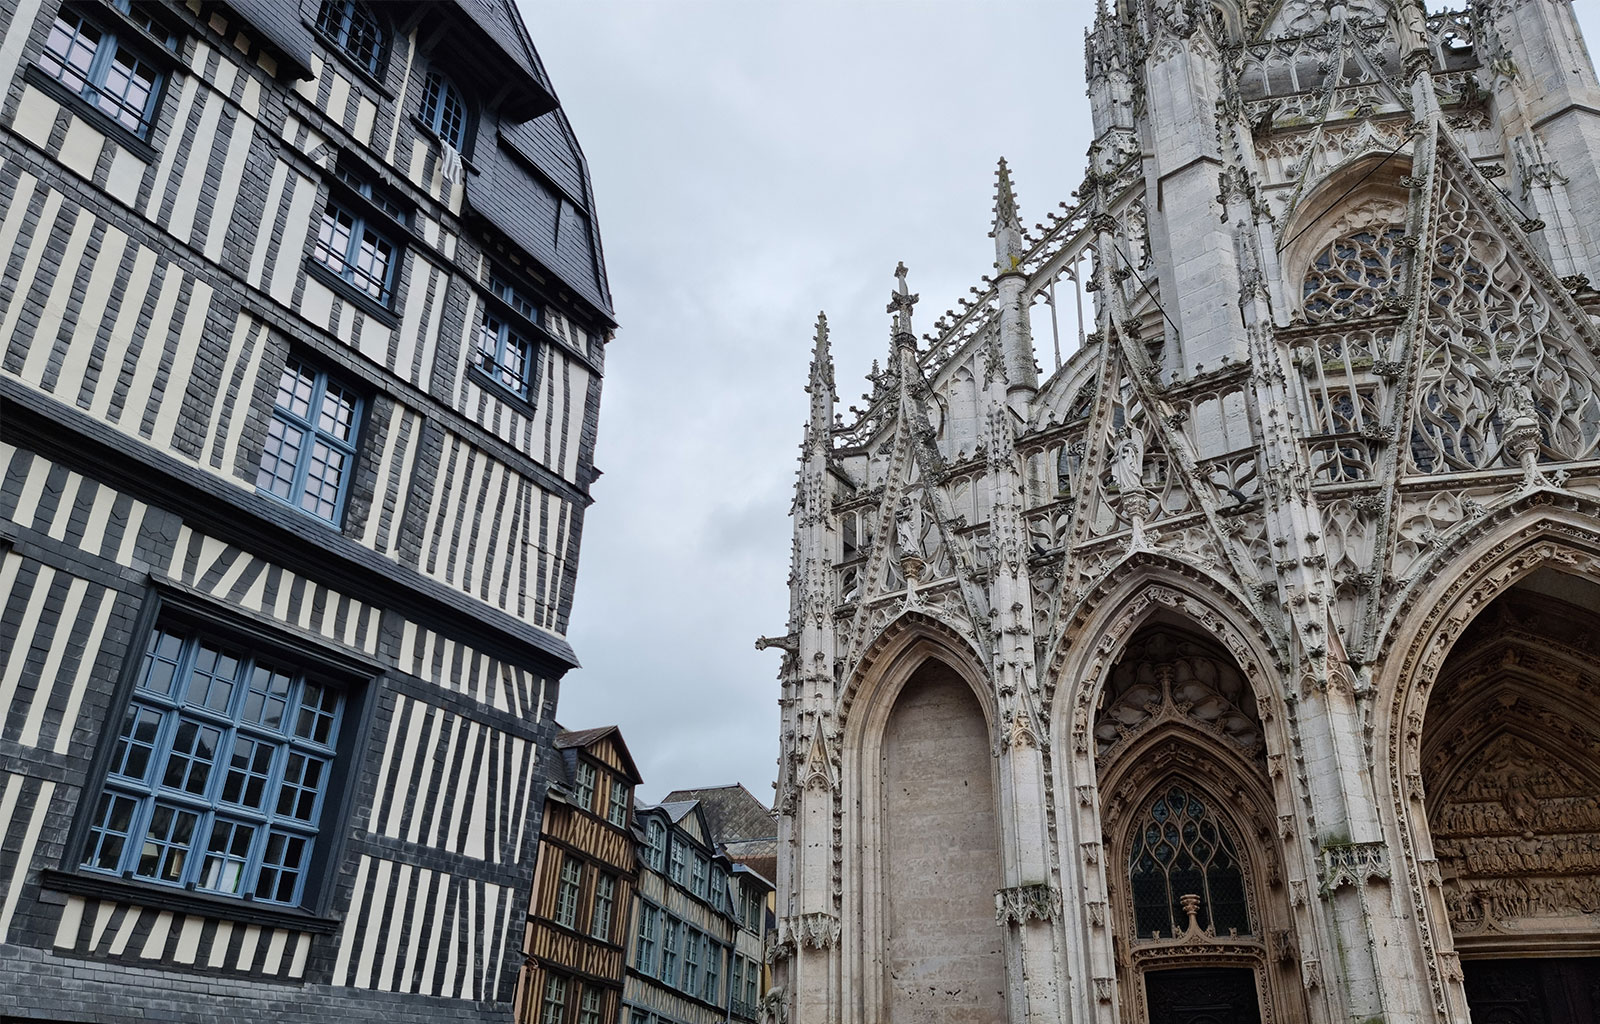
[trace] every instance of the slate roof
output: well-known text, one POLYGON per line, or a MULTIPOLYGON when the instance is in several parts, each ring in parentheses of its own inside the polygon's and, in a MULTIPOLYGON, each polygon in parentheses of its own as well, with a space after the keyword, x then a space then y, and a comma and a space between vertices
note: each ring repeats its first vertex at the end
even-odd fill
MULTIPOLYGON (((614 741, 632 783, 637 785, 642 779, 617 725, 611 725, 579 730, 560 729, 553 743, 555 749, 565 752, 574 752, 579 749, 586 748, 614 734, 614 741)), ((572 753, 564 757, 569 782, 576 765, 576 755, 572 753)))
POLYGON ((308 78, 311 74, 312 34, 302 19, 299 0, 228 0, 227 4, 245 21, 262 33, 283 58, 288 60, 299 78, 308 78))
POLYGON ((700 801, 715 842, 727 844, 760 839, 776 839, 777 833, 776 818, 770 809, 740 784, 715 787, 677 790, 667 794, 663 802, 680 801, 700 801))
MULTIPOLYGON (((566 286, 608 326, 615 324, 586 160, 556 97, 552 84, 512 0, 455 0, 432 8, 465 16, 454 23, 463 31, 447 48, 453 53, 475 55, 475 74, 522 87, 508 90, 498 109, 498 127, 486 120, 469 160, 476 173, 468 174, 467 203, 471 210, 517 245, 566 286)), ((318 0, 227 0, 229 6, 267 40, 299 78, 309 77, 315 41, 310 24, 318 0)))

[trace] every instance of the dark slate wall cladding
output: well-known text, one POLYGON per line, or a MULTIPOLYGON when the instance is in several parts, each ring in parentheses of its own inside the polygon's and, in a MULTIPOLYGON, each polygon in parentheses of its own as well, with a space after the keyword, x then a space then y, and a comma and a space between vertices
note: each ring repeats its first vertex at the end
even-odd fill
MULTIPOLYGON (((183 32, 146 140, 136 139, 66 95, 34 67, 59 0, 0 3, 0 638, 0 1018, 87 1020, 509 1019, 555 710, 595 438, 609 305, 582 157, 559 110, 537 119, 528 156, 551 201, 514 212, 550 238, 539 251, 507 252, 504 227, 487 237, 467 202, 468 183, 493 178, 500 128, 485 110, 468 147, 467 182, 445 180, 438 143, 414 121, 432 54, 398 31, 377 81, 330 52, 288 0, 240 2, 271 25, 233 24, 228 4, 168 8, 183 32), (333 860, 317 870, 319 896, 302 917, 81 873, 83 802, 102 787, 101 753, 126 704, 127 666, 142 653, 156 601, 191 601, 235 630, 261 632, 365 667, 351 745, 338 761, 345 812, 318 834, 333 860), (334 528, 255 493, 254 482, 282 367, 293 354, 326 368, 363 394, 364 409, 342 522, 334 528), (338 161, 354 159, 413 210, 387 308, 313 270, 316 232, 338 161), (471 366, 490 267, 511 263, 547 304, 535 394, 514 400, 471 366)), ((394 26, 473 14, 476 3, 454 6, 382 6, 394 26)), ((509 8, 494 8, 491 37, 517 44, 509 8)), ((514 59, 543 80, 531 50, 514 59)))

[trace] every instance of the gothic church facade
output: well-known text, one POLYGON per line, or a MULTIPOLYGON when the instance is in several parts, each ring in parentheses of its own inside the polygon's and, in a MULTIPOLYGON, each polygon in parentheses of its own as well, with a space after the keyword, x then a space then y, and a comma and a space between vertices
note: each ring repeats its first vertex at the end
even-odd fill
POLYGON ((1082 186, 1045 221, 1026 229, 1003 161, 994 212, 995 271, 919 339, 904 267, 891 296, 891 347, 862 408, 838 415, 827 324, 819 317, 796 505, 790 624, 783 648, 778 925, 768 1019, 792 1023, 1000 1021, 1580 1021, 1600 1011, 1600 562, 1600 94, 1569 0, 1476 0, 1466 12, 1429 14, 1418 0, 1122 0, 1099 3, 1086 53, 1095 136, 1082 186))

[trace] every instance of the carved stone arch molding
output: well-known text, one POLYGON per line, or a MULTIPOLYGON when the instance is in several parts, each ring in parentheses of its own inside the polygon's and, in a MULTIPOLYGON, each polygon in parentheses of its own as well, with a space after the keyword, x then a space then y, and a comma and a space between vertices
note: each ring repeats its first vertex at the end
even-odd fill
POLYGON ((909 611, 890 624, 867 648, 840 696, 838 717, 842 769, 834 838, 838 869, 835 892, 841 928, 839 973, 842 1005, 865 1007, 869 1019, 946 1020, 1004 1018, 1005 974, 1001 930, 994 926, 994 893, 1002 884, 998 769, 991 752, 997 714, 982 660, 964 636, 938 618, 909 611), (919 938, 962 946, 958 955, 937 956, 917 945, 919 938), (932 907, 945 916, 938 922, 922 920, 932 907))
MULTIPOLYGON (((1128 948, 1112 940, 1116 920, 1108 878, 1122 870, 1106 847, 1114 843, 1101 812, 1108 792, 1098 774, 1095 716, 1115 668, 1142 627, 1174 628, 1202 638, 1217 656, 1230 662, 1250 696, 1235 705, 1253 711, 1261 740, 1244 746, 1230 741, 1225 711, 1210 708, 1197 720, 1177 707, 1193 694, 1176 694, 1139 725, 1145 730, 1120 741, 1114 749, 1117 778, 1133 778, 1139 751, 1175 744, 1173 756, 1181 760, 1200 753, 1211 766, 1232 765, 1230 786, 1215 778, 1219 792, 1230 794, 1247 785, 1256 815, 1247 815, 1240 836, 1255 842, 1264 823, 1271 841, 1262 844, 1253 878, 1308 876, 1311 865, 1303 851, 1275 851, 1287 819, 1291 835, 1299 834, 1301 800, 1296 795, 1288 717, 1282 698, 1286 666, 1244 596, 1226 584, 1175 558, 1140 552, 1106 575, 1079 603, 1051 655, 1046 679, 1055 743, 1056 811, 1062 851, 1060 868, 1063 890, 1083 892, 1089 937, 1072 969, 1092 980, 1093 1004, 1083 1008, 1096 1020, 1136 1020, 1146 1012, 1138 984, 1127 983, 1138 972, 1125 966, 1128 948)), ((1233 953, 1268 971, 1303 954, 1316 961, 1316 950, 1302 950, 1286 912, 1274 911, 1266 948, 1245 944, 1233 953)), ((1304 1016, 1304 1006, 1296 1006, 1285 1020, 1304 1016)), ((1218 949, 1215 964, 1235 963, 1218 949)))
MULTIPOLYGON (((1374 747, 1379 789, 1388 799, 1388 824, 1405 869, 1403 883, 1410 893, 1420 951, 1428 972, 1434 1009, 1440 1020, 1464 1019, 1467 1009, 1460 958, 1452 934, 1446 884, 1429 823, 1424 773, 1429 704, 1449 658, 1473 622, 1501 596, 1543 568, 1600 584, 1600 505, 1578 495, 1542 489, 1489 514, 1438 550, 1397 601, 1375 661, 1374 747)), ((1512 735, 1511 741, 1561 742, 1548 723, 1536 737, 1512 735)), ((1478 753, 1505 759, 1510 752, 1494 749, 1491 737, 1478 753)), ((1589 750, 1591 763, 1600 763, 1600 751, 1589 750)))
MULTIPOLYGON (((1288 242, 1280 258, 1286 291, 1294 310, 1304 316, 1306 277, 1314 269, 1318 258, 1336 241, 1368 230, 1380 236, 1390 228, 1407 228, 1410 210, 1410 187, 1401 181, 1411 173, 1411 160, 1403 154, 1386 159, 1393 145, 1386 139, 1376 139, 1371 143, 1378 152, 1355 154, 1319 177, 1308 189, 1279 236, 1288 242)), ((1316 160, 1317 152, 1308 152, 1301 159, 1316 160)))

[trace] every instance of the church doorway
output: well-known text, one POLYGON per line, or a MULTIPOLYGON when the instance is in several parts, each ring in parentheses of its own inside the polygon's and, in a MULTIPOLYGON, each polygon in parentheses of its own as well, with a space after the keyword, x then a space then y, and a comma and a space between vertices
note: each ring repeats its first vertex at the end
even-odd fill
POLYGON ((1600 958, 1534 958, 1530 959, 1490 959, 1464 962, 1463 968, 1465 988, 1474 1024, 1591 1024, 1600 1019, 1600 958))
POLYGON ((1253 971, 1245 968, 1190 968, 1153 971, 1144 975, 1150 1024, 1260 1024, 1260 1006, 1253 971))
POLYGON ((1102 690, 1094 722, 1110 917, 1116 938, 1117 981, 1124 1018, 1136 1024, 1257 1024, 1261 1021, 1304 1018, 1292 920, 1272 824, 1275 818, 1264 731, 1256 694, 1228 650, 1175 615, 1150 620, 1133 635, 1102 690))
POLYGON ((1593 638, 1600 633, 1600 585, 1544 567, 1494 599, 1464 630, 1441 667, 1422 721, 1421 782, 1443 898, 1474 1024, 1564 1024, 1600 1020, 1600 658, 1593 638))

